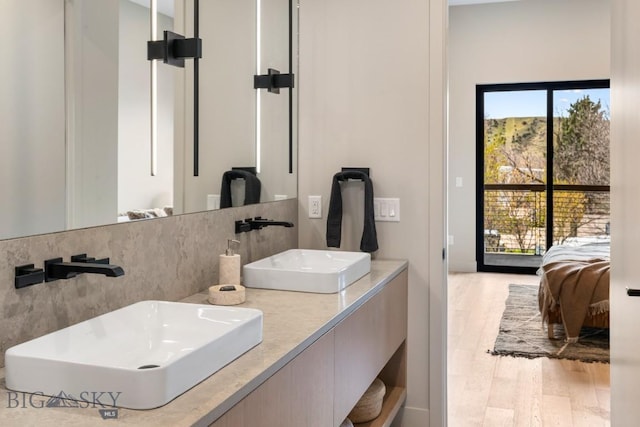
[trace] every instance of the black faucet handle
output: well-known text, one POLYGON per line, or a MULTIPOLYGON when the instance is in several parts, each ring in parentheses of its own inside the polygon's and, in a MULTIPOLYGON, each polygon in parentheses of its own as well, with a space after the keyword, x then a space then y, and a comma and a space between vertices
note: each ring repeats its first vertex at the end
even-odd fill
POLYGON ((88 257, 86 253, 84 254, 72 255, 71 258, 71 262, 82 262, 86 263, 91 262, 95 262, 95 258, 93 257, 88 257))
POLYGON ((71 262, 89 263, 98 264, 108 264, 110 263, 110 259, 108 257, 100 259, 96 259, 95 257, 88 257, 87 254, 79 254, 77 255, 72 255, 71 258, 71 262))
POLYGON ((34 264, 28 264, 15 267, 15 276, 14 285, 16 289, 18 289, 36 284, 42 283, 45 280, 44 271, 42 268, 34 268, 34 264))
POLYGON ((250 231, 251 229, 251 225, 249 222, 241 220, 237 220, 236 222, 235 220, 235 233, 237 234, 250 231))

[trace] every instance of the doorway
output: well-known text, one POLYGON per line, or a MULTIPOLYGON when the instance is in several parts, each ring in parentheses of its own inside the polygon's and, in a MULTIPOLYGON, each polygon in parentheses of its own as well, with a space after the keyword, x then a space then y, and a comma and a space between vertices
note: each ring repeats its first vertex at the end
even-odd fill
MULTIPOLYGON (((470 306, 484 308, 476 311, 477 317, 457 306, 461 296, 455 293, 455 277, 449 276, 449 283, 445 287, 448 293, 448 397, 449 426, 492 425, 520 425, 503 420, 508 411, 506 399, 521 398, 523 388, 535 385, 534 379, 542 380, 545 393, 564 384, 558 377, 584 380, 576 369, 554 370, 555 378, 547 369, 537 372, 526 371, 521 375, 509 366, 510 362, 536 363, 524 359, 504 358, 505 369, 501 369, 496 382, 505 393, 473 414, 469 414, 470 403, 489 402, 489 395, 482 389, 488 382, 469 377, 465 369, 478 374, 489 372, 493 367, 480 364, 492 356, 486 354, 497 332, 495 325, 482 336, 464 325, 476 325, 477 320, 501 314, 504 297, 495 299, 493 304, 485 302, 486 292, 495 292, 498 280, 507 279, 511 283, 538 283, 537 276, 484 273, 478 273, 478 261, 483 261, 477 251, 477 221, 476 100, 475 86, 481 84, 605 78, 611 74, 611 7, 608 3, 595 0, 566 0, 554 2, 530 2, 520 1, 480 4, 449 3, 447 42, 448 76, 447 208, 448 264, 450 273, 459 274, 458 278, 468 278, 470 306), (465 390, 457 388, 451 375, 460 375, 466 386, 465 390), (523 378, 520 384, 507 382, 509 375, 523 378), (460 334, 458 349, 450 334, 460 334), (456 417, 465 416, 464 422, 456 422, 456 417), (478 345, 480 339, 489 344, 478 345), (467 324, 456 321, 468 319, 467 324)), ((527 402, 551 413, 559 401, 566 402, 566 395, 557 399, 545 396, 538 400, 533 399, 527 402)), ((609 397, 606 390, 598 390, 596 394, 603 404, 602 417, 607 418, 609 397)), ((599 380, 605 389, 607 377, 598 373, 599 380)), ((530 425, 532 418, 526 414, 521 425, 530 425)), ((570 423, 569 419, 559 417, 557 424, 570 423)), ((597 421, 589 425, 608 425, 597 421)), ((614 226, 613 233, 621 229, 614 226)), ((484 237, 484 222, 481 227, 484 237)))

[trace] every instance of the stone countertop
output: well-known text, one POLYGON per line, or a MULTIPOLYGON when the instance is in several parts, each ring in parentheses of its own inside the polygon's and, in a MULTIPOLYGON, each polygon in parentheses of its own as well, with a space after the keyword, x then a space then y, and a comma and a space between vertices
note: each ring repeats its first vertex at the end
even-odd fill
MULTIPOLYGON (((95 425, 104 422, 140 426, 206 426, 213 422, 324 334, 377 293, 392 279, 408 266, 404 260, 373 260, 371 272, 341 292, 332 294, 320 294, 246 288, 246 302, 238 306, 263 310, 263 342, 162 407, 148 410, 117 409, 117 420, 103 420, 99 405, 80 408, 44 408, 47 397, 7 391, 4 381, 4 368, 0 370, 0 426, 24 426, 28 425, 51 426, 80 426, 95 425)), ((184 298, 184 302, 207 304, 208 292, 203 292, 184 298)))

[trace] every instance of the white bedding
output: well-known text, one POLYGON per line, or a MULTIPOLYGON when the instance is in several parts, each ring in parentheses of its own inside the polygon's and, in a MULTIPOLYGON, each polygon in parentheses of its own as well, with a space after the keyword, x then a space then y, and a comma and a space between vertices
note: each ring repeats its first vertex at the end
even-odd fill
MULTIPOLYGON (((585 243, 569 242, 565 242, 565 244, 553 246, 546 251, 542 258, 541 267, 552 262, 565 261, 569 260, 578 261, 586 261, 594 259, 610 260, 610 238, 597 240, 591 239, 585 243)), ((540 268, 537 273, 541 276, 542 272, 540 268)))

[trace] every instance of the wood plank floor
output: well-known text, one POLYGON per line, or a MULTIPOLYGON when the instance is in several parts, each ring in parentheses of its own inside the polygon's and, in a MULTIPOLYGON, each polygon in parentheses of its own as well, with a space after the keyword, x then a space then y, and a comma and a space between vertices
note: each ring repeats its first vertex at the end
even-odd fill
POLYGON ((510 283, 530 284, 537 287, 538 277, 531 275, 515 275, 487 273, 449 274, 448 297, 448 426, 453 427, 485 426, 489 427, 510 426, 582 426, 587 427, 610 426, 610 402, 609 364, 575 362, 543 358, 532 359, 492 356, 486 352, 493 348, 510 283))

